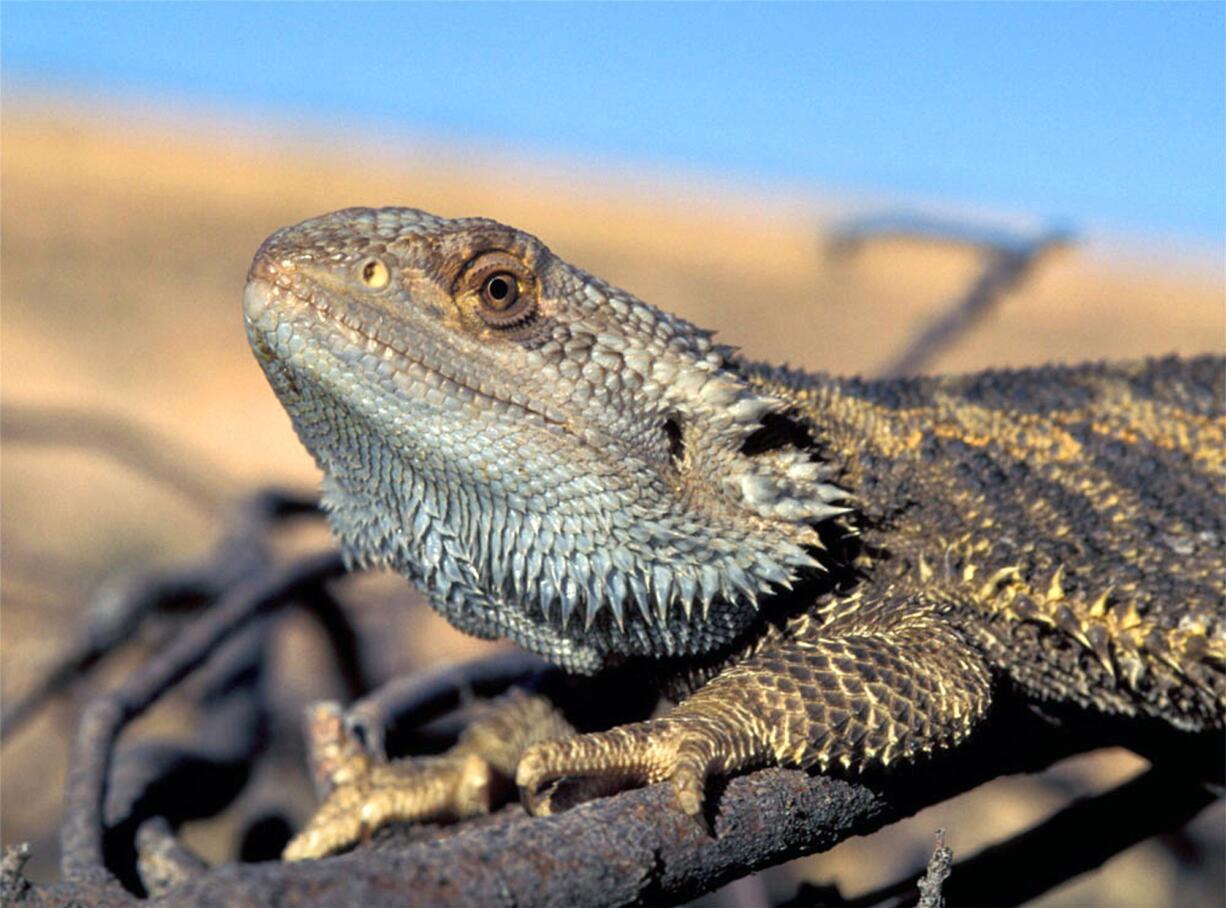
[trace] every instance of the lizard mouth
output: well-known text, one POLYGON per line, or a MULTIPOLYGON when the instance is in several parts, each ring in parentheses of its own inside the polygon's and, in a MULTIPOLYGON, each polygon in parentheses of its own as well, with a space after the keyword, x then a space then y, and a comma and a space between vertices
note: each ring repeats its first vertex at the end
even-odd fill
POLYGON ((512 409, 526 418, 579 440, 584 440, 571 430, 565 416, 546 405, 538 405, 523 399, 517 400, 451 372, 362 326, 380 321, 378 310, 348 300, 344 306, 361 309, 360 315, 330 304, 323 294, 313 293, 298 286, 283 289, 264 277, 252 275, 248 280, 243 295, 244 313, 249 332, 262 337, 267 356, 289 366, 308 345, 329 354, 350 371, 373 377, 372 372, 395 385, 398 391, 411 390, 418 397, 458 411, 469 405, 501 410, 512 409), (329 340, 302 342, 290 319, 278 317, 288 304, 300 311, 311 312, 330 329, 329 340))

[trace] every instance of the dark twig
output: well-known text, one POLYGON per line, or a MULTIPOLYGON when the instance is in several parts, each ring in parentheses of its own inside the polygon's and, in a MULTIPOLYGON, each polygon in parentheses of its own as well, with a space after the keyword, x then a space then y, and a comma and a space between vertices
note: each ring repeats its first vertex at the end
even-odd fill
POLYGON ((104 814, 105 828, 104 847, 107 868, 131 891, 140 891, 142 877, 138 869, 138 831, 151 817, 162 817, 172 829, 187 820, 214 815, 238 797, 248 782, 257 755, 267 739, 272 714, 264 683, 269 646, 275 625, 271 615, 252 622, 218 649, 193 680, 195 733, 189 742, 152 740, 117 751, 108 783, 104 814))
MULTIPOLYGON (((86 608, 86 622, 76 641, 24 695, 0 711, 0 743, 5 741, 48 702, 82 680, 113 652, 132 640, 138 628, 153 614, 190 615, 269 563, 261 536, 272 522, 299 515, 319 513, 315 499, 284 490, 266 489, 240 500, 231 512, 230 529, 216 551, 203 561, 183 569, 106 583, 94 596, 86 608)), ((344 634, 335 616, 327 616, 336 633, 344 634)), ((351 651, 342 648, 346 660, 357 659, 351 651)))
POLYGON ((112 879, 103 862, 103 809, 115 742, 125 726, 194 669, 201 665, 217 648, 255 618, 298 597, 321 582, 344 574, 344 565, 339 552, 331 551, 304 558, 287 567, 275 569, 245 584, 182 631, 170 646, 156 655, 116 691, 95 698, 84 711, 75 740, 62 835, 62 872, 67 880, 102 884, 112 879))
POLYGON ((513 685, 547 669, 548 665, 538 657, 523 651, 513 650, 419 674, 394 679, 351 705, 346 711, 345 721, 349 731, 373 753, 386 756, 388 741, 464 704, 466 698, 495 696, 513 685))
POLYGON ((123 644, 129 642, 138 626, 155 611, 185 607, 189 603, 203 601, 211 595, 215 574, 211 565, 203 570, 189 570, 170 575, 152 576, 108 583, 97 592, 86 608, 86 622, 76 642, 28 692, 11 704, 6 704, 0 716, 0 741, 5 741, 51 699, 61 694, 70 686, 81 681, 107 656, 123 644))
POLYGON ((176 838, 170 825, 163 817, 154 817, 141 825, 136 836, 139 872, 144 888, 150 895, 155 896, 187 883, 204 873, 209 867, 201 858, 185 846, 176 838))
MULTIPOLYGON (((115 694, 97 699, 83 716, 77 756, 88 739, 96 749, 73 775, 63 835, 65 872, 76 863, 96 883, 97 897, 119 897, 111 873, 116 873, 131 890, 141 888, 136 869, 136 830, 148 817, 163 816, 170 825, 218 811, 242 791, 269 723, 268 706, 258 683, 267 657, 268 624, 252 626, 251 619, 281 602, 261 601, 259 592, 247 611, 241 601, 228 612, 224 603, 188 628, 115 694), (122 727, 218 647, 230 655, 213 660, 201 686, 197 740, 189 744, 147 742, 116 755, 111 751, 122 727), (91 867, 100 841, 104 861, 91 867)), ((243 499, 232 509, 227 532, 211 557, 187 569, 110 587, 96 601, 81 640, 15 709, 6 710, 4 731, 8 731, 48 700, 132 638, 148 617, 160 614, 179 626, 219 598, 244 589, 276 576, 265 537, 274 522, 298 515, 319 513, 314 499, 277 490, 263 490, 243 499)), ((353 684, 365 684, 355 633, 336 603, 311 573, 316 559, 297 568, 308 576, 292 589, 325 627, 353 684)), ((339 555, 329 553, 325 573, 341 571, 339 555)))
POLYGON ((1118 853, 1154 835, 1183 826, 1217 798, 1214 793, 1203 784, 1181 772, 1164 769, 1152 769, 1106 793, 1075 802, 1046 821, 1004 843, 991 847, 956 865, 945 887, 945 897, 953 904, 1020 905, 1062 883, 1098 867, 1118 853))
POLYGON ((0 438, 6 444, 16 443, 73 447, 104 455, 137 472, 172 489, 206 513, 220 515, 239 487, 237 482, 225 476, 218 466, 202 463, 199 453, 182 450, 176 442, 161 435, 149 427, 115 413, 104 413, 67 406, 17 404, 7 401, 0 404, 0 438))
MULTIPOLYGON (((1216 794, 1192 774, 1173 775, 1167 770, 1152 769, 1104 793, 1076 801, 1041 823, 949 867, 942 889, 945 900, 956 905, 1020 905, 1081 874, 1093 870, 1126 849, 1146 839, 1185 824, 1216 799, 1216 794)), ((862 895, 830 902, 842 908, 905 908, 922 898, 924 874, 918 874, 862 895)))
POLYGON ((1073 240, 1069 231, 1051 229, 1031 238, 954 222, 903 216, 866 219, 838 228, 827 246, 832 255, 848 255, 871 241, 902 238, 977 248, 984 256, 984 269, 971 286, 920 334, 909 341, 902 352, 876 371, 881 378, 895 378, 917 374, 958 338, 977 324, 1009 292, 1021 285, 1042 258, 1052 251, 1068 246, 1073 240))
POLYGON ((75 756, 81 758, 89 741, 90 753, 75 763, 62 837, 64 874, 71 880, 68 867, 80 867, 99 897, 120 897, 112 873, 134 892, 142 888, 137 872, 137 830, 151 817, 163 817, 169 830, 184 820, 213 814, 240 794, 267 733, 270 712, 260 684, 272 625, 251 620, 296 596, 325 627, 353 684, 365 684, 356 636, 338 604, 322 586, 322 580, 342 572, 339 555, 333 552, 281 572, 274 570, 265 537, 274 522, 302 514, 318 514, 314 499, 269 489, 247 497, 234 506, 226 535, 210 557, 187 569, 116 587, 100 599, 81 641, 20 706, 18 720, 130 639, 149 616, 162 615, 179 627, 199 612, 205 612, 115 693, 97 699, 84 713, 75 756), (219 648, 197 688, 198 734, 192 743, 146 742, 116 754, 113 745, 124 726, 219 648), (288 585, 283 598, 260 587, 279 578, 288 585), (205 611, 220 596, 222 605, 205 611), (95 861, 100 841, 103 861, 95 861))
POLYGON ((301 607, 314 618, 326 637, 341 681, 345 688, 346 700, 366 695, 374 685, 369 669, 365 662, 358 633, 344 608, 326 588, 321 586, 304 594, 300 603, 301 607))
MULTIPOLYGON (((1033 235, 1013 230, 1000 229, 958 218, 945 218, 907 213, 858 218, 832 228, 827 244, 827 254, 837 257, 849 255, 868 243, 895 240, 923 241, 930 244, 972 248, 995 252, 1022 254, 1036 243, 1033 235)), ((1053 227, 1043 231, 1042 235, 1054 242, 1070 243, 1073 235, 1067 228, 1053 227)))

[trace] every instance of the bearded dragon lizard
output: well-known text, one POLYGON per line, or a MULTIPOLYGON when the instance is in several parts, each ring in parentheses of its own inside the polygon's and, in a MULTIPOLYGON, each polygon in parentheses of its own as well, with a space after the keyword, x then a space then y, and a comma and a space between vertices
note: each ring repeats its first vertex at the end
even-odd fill
POLYGON ((587 778, 597 791, 669 780, 681 810, 699 814, 706 778, 770 764, 853 772, 917 759, 971 737, 1003 690, 1055 706, 1203 735, 1219 733, 1226 719, 1224 465, 1226 363, 1215 356, 882 381, 837 378, 751 362, 699 329, 559 259, 535 237, 486 219, 449 220, 408 208, 351 208, 280 230, 263 243, 250 269, 243 302, 249 341, 274 390, 324 474, 323 499, 333 529, 355 564, 390 566, 420 587, 438 612, 470 635, 509 639, 574 673, 640 666, 679 704, 664 716, 580 736, 537 698, 517 696, 491 708, 449 756, 403 769, 371 762, 340 738, 332 741, 332 795, 313 824, 286 851, 290 859, 326 854, 389 820, 470 811, 473 773, 501 772, 516 780, 529 810, 549 812, 551 782, 587 778))

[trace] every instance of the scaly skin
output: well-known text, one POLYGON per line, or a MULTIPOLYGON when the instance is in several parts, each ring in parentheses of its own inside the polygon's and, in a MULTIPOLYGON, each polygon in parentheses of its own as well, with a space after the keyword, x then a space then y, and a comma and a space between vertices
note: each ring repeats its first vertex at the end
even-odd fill
POLYGON ((275 390, 325 475, 324 498, 334 530, 355 562, 387 564, 423 587, 435 608, 470 634, 511 639, 572 671, 588 673, 627 663, 648 666, 668 693, 688 695, 668 715, 601 733, 528 741, 517 755, 516 779, 530 808, 548 811, 547 785, 563 777, 589 777, 596 789, 671 779, 681 808, 698 814, 706 777, 769 764, 857 770, 922 755, 966 739, 1006 687, 1036 701, 1198 733, 1222 729, 1226 712, 1222 482, 1226 445, 1221 357, 1042 369, 951 378, 869 382, 798 373, 744 361, 699 330, 559 260, 532 236, 483 219, 447 220, 409 209, 348 209, 277 232, 253 262, 244 301, 249 338, 275 390))

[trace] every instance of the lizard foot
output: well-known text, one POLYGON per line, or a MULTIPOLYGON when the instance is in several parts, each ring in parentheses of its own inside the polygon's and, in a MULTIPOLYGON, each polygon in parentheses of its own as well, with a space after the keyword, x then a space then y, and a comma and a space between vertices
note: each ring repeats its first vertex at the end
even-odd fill
POLYGON ((761 762, 761 749, 735 726, 703 715, 674 715, 600 732, 544 742, 530 747, 521 758, 516 775, 523 804, 534 815, 547 815, 574 802, 632 787, 671 781, 677 805, 682 811, 702 821, 705 783, 709 775, 734 771, 761 762), (555 803, 559 789, 554 783, 567 780, 565 804, 555 803))
POLYGON ((490 812, 498 782, 509 783, 524 748, 539 740, 573 734, 573 730, 546 699, 515 690, 503 697, 480 705, 478 716, 463 733, 453 748, 441 755, 384 762, 373 757, 347 727, 340 706, 334 703, 315 704, 308 712, 308 740, 313 772, 324 799, 314 816, 287 845, 282 856, 288 861, 318 858, 358 843, 382 826, 394 822, 455 821, 490 812))

